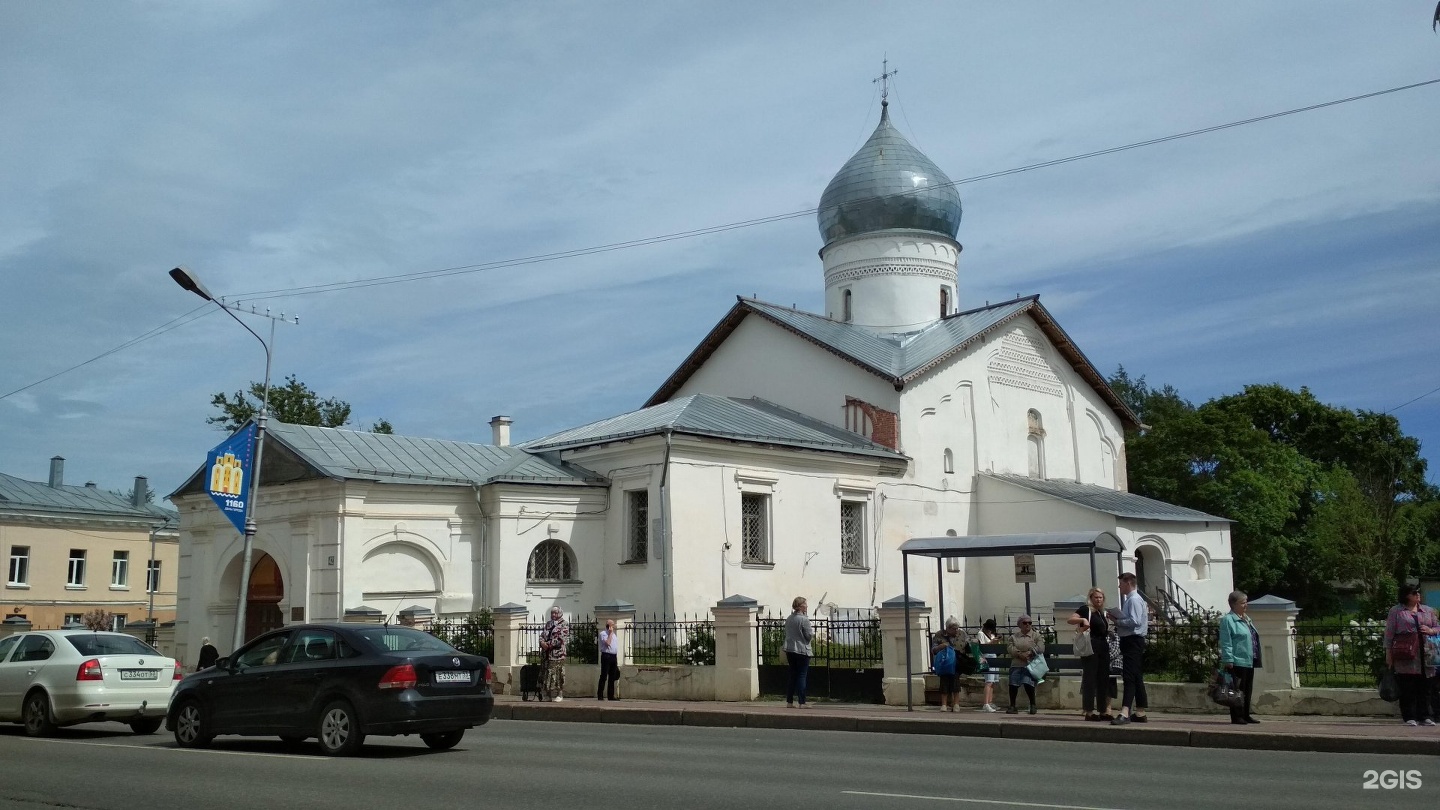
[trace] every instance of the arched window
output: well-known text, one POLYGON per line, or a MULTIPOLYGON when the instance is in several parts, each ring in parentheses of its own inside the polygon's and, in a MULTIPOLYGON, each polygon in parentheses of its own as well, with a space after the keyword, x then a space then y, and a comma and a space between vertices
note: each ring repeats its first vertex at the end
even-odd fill
POLYGON ((952 450, 949 448, 945 448, 943 455, 943 471, 947 474, 954 474, 954 463, 952 450))
POLYGON ((1209 566, 1208 561, 1204 554, 1200 552, 1196 552, 1190 562, 1190 578, 1195 581, 1203 581, 1209 579, 1209 566))
POLYGON ((941 286, 940 291, 940 317, 944 319, 950 312, 950 289, 946 286, 941 286))
POLYGON ((527 570, 527 578, 533 582, 566 582, 575 581, 575 574, 576 565, 571 551, 567 544, 557 540, 547 540, 538 545, 531 554, 527 570))
POLYGON ((853 318, 852 309, 852 291, 848 289, 843 291, 843 301, 842 320, 845 322, 851 322, 853 318))
POLYGON ((1027 415, 1028 424, 1027 428, 1028 470, 1029 478, 1043 479, 1045 475, 1044 438, 1045 434, 1042 418, 1038 411, 1031 409, 1027 415))

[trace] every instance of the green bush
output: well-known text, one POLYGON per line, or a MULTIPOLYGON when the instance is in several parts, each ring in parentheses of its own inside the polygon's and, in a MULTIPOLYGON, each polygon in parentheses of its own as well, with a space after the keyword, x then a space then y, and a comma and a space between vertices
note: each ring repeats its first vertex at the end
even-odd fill
POLYGON ((483 656, 493 661, 494 657, 493 616, 488 608, 462 617, 438 620, 430 627, 430 633, 464 653, 483 656))
POLYGON ((1205 610, 1183 622, 1167 626, 1153 626, 1143 655, 1146 675, 1173 677, 1181 682, 1206 683, 1219 665, 1218 632, 1220 614, 1205 610))
POLYGON ((716 639, 713 625, 707 624, 692 625, 686 638, 685 646, 681 654, 681 663, 693 665, 714 665, 716 661, 716 639))
POLYGON ((570 637, 566 646, 567 657, 571 661, 578 663, 599 663, 598 630, 593 623, 587 622, 570 624, 570 637))

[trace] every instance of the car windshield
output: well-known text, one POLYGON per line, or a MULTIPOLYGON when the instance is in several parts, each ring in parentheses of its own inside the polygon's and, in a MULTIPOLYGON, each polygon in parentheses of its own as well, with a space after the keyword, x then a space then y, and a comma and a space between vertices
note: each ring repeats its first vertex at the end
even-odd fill
POLYGON ((137 639, 123 635, 96 634, 66 635, 64 639, 82 655, 87 656, 110 655, 161 655, 155 649, 137 639))
POLYGON ((381 652, 395 651, 458 652, 452 646, 429 634, 411 629, 398 627, 379 627, 355 631, 356 634, 381 652))

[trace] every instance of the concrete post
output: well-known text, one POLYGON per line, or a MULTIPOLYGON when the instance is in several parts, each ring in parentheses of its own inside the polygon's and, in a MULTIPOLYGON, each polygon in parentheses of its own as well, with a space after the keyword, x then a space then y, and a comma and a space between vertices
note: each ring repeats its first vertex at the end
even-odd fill
POLYGON ((1299 687, 1298 674, 1295 665, 1296 654, 1294 632, 1295 620, 1299 612, 1295 602, 1272 595, 1268 595, 1248 601, 1248 614, 1259 635, 1261 650, 1261 667, 1256 670, 1254 676, 1254 691, 1257 695, 1268 690, 1291 690, 1299 687))
MULTIPOLYGON (((883 691, 886 704, 905 706, 907 701, 905 601, 902 595, 885 601, 879 608, 880 626, 884 670, 883 691)), ((915 705, 925 705, 924 673, 930 669, 929 652, 929 640, 926 635, 927 620, 932 610, 922 601, 912 596, 909 605, 912 672, 909 677, 910 697, 915 705)))
POLYGON ((20 616, 10 616, 0 623, 0 639, 13 635, 29 632, 33 627, 32 623, 20 616))
POLYGON ((631 636, 635 619, 635 606, 623 600, 616 599, 594 607, 594 617, 597 641, 600 633, 604 628, 607 620, 615 621, 617 634, 620 642, 620 651, 618 657, 618 665, 622 667, 632 664, 632 651, 631 636))
POLYGON ((754 701, 759 695, 757 628, 758 603, 755 599, 737 594, 719 601, 712 609, 715 627, 716 649, 715 676, 715 700, 730 701, 754 701))
POLYGON ((502 693, 511 694, 519 693, 519 668, 525 664, 522 648, 521 629, 528 616, 527 606, 511 603, 507 603, 493 609, 494 660, 492 666, 495 688, 502 693))

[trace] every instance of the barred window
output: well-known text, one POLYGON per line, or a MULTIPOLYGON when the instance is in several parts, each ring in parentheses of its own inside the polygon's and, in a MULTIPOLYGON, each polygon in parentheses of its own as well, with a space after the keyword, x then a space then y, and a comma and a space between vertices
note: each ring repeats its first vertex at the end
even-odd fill
POLYGON ((627 562, 644 562, 648 560, 649 519, 648 510, 648 490, 636 490, 627 493, 628 517, 629 522, 628 533, 627 562))
POLYGON ((533 582, 567 582, 575 580, 574 573, 575 565, 571 551, 565 543, 557 540, 547 540, 537 546, 530 557, 527 572, 528 579, 533 582))
POLYGON ((768 517, 769 495, 754 493, 742 493, 741 506, 742 563, 770 563, 769 532, 769 521, 768 517))
POLYGON ((840 505, 840 554, 842 567, 863 568, 865 564, 865 529, 864 525, 865 503, 856 501, 842 501, 840 505))

